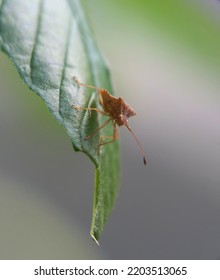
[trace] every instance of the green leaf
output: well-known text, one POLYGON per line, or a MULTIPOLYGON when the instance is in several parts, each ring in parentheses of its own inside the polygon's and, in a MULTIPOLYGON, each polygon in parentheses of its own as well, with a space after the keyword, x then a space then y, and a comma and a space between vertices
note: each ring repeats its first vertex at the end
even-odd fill
POLYGON ((71 108, 71 104, 83 107, 100 107, 97 94, 95 91, 84 88, 79 89, 72 79, 74 75, 82 82, 104 88, 112 92, 109 71, 95 43, 79 1, 73 0, 3 0, 0 7, 0 47, 10 58, 15 65, 21 77, 29 87, 42 98, 55 118, 65 127, 75 150, 84 152, 95 163, 95 183, 93 212, 91 230, 91 236, 98 241, 115 202, 119 180, 120 166, 119 161, 119 142, 102 147, 100 156, 98 156, 97 149, 100 135, 112 135, 112 126, 107 126, 88 141, 84 141, 85 136, 89 135, 107 119, 96 112, 81 111, 71 108))

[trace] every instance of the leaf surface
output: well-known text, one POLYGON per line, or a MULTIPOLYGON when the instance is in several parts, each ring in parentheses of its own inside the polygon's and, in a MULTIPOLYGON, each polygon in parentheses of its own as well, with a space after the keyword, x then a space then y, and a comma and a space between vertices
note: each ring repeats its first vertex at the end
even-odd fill
POLYGON ((96 45, 79 2, 75 0, 3 0, 0 5, 0 47, 10 58, 16 67, 21 77, 28 86, 43 99, 52 114, 66 129, 75 150, 84 152, 95 163, 95 179, 94 200, 91 231, 91 236, 98 242, 105 224, 113 208, 118 189, 120 169, 119 158, 119 146, 118 141, 113 144, 103 146, 99 157, 97 151, 100 135, 112 135, 112 129, 110 125, 103 129, 88 141, 84 141, 85 137, 89 135, 105 121, 106 117, 95 112, 81 111, 71 108, 71 105, 86 107, 100 107, 96 91, 78 87, 71 78, 75 76, 84 83, 107 89, 112 93, 109 71, 96 45))

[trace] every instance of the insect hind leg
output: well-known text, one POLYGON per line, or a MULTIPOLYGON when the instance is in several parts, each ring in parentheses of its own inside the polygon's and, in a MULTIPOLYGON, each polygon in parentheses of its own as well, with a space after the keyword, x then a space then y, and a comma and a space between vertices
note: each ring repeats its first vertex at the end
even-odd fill
POLYGON ((93 137, 96 133, 107 125, 112 119, 111 118, 106 121, 98 128, 91 134, 83 139, 85 140, 83 141, 86 141, 93 137))
POLYGON ((117 127, 115 122, 113 122, 113 135, 111 136, 102 136, 100 139, 98 147, 98 155, 100 155, 100 150, 103 145, 109 144, 115 142, 118 138, 118 132, 117 127), (112 139, 112 140, 105 142, 103 141, 106 139, 112 139))

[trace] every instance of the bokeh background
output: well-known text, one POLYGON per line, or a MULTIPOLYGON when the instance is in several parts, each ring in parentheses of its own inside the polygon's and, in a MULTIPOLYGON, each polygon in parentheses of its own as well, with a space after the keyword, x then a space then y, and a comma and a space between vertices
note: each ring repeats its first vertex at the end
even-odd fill
POLYGON ((122 177, 119 196, 114 210, 106 227, 99 247, 89 238, 89 231, 92 211, 94 168, 92 164, 84 154, 74 152, 65 130, 52 117, 39 97, 32 93, 20 79, 14 67, 6 56, 0 52, 0 90, 1 94, 0 109, 0 259, 220 259, 220 253, 220 16, 220 2, 216 0, 160 0, 156 1, 128 0, 81 0, 84 6, 99 46, 111 69, 113 83, 116 95, 123 97, 137 111, 137 116, 129 122, 147 152, 148 166, 144 166, 136 144, 125 127, 120 130, 122 151, 122 177))

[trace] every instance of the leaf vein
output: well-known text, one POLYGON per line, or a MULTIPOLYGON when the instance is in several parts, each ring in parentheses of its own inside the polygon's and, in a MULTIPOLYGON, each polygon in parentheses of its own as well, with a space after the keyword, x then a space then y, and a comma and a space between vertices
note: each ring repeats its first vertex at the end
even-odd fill
MULTIPOLYGON (((79 7, 77 1, 75 2, 68 0, 67 1, 70 7, 70 10, 74 18, 75 16, 78 27, 81 32, 81 39, 83 43, 85 52, 86 52, 86 56, 88 57, 88 65, 92 78, 92 80, 96 81, 97 79, 97 74, 94 70, 96 66, 94 62, 93 56, 92 56, 90 48, 89 49, 88 44, 91 44, 91 40, 89 32, 87 35, 87 31, 84 25, 82 25, 83 19, 82 21, 83 16, 80 6, 79 7), (77 10, 77 13, 74 11, 77 10)), ((81 123, 85 123, 85 119, 87 115, 86 113, 88 113, 86 111, 82 111, 82 116, 81 123)), ((80 130, 80 139, 82 147, 83 150, 82 140, 83 138, 82 134, 82 130, 80 130)), ((88 108, 89 102, 92 100, 90 99, 87 104, 84 105, 88 108)), ((95 161, 94 162, 97 166, 97 162, 95 161)))
POLYGON ((41 29, 42 18, 43 12, 43 0, 39 0, 38 16, 37 18, 36 29, 35 34, 33 48, 30 57, 30 78, 33 84, 34 84, 34 80, 33 73, 35 57, 38 43, 39 41, 39 36, 41 29))
POLYGON ((63 65, 61 76, 60 84, 59 89, 59 103, 60 105, 60 101, 62 97, 61 92, 62 94, 62 88, 65 77, 66 70, 65 72, 66 67, 68 64, 68 55, 69 51, 70 43, 72 28, 72 21, 70 17, 69 19, 68 31, 67 33, 65 47, 65 51, 63 65))
POLYGON ((5 0, 1 0, 3 1, 0 0, 0 14, 2 13, 2 10, 5 3, 5 0))

